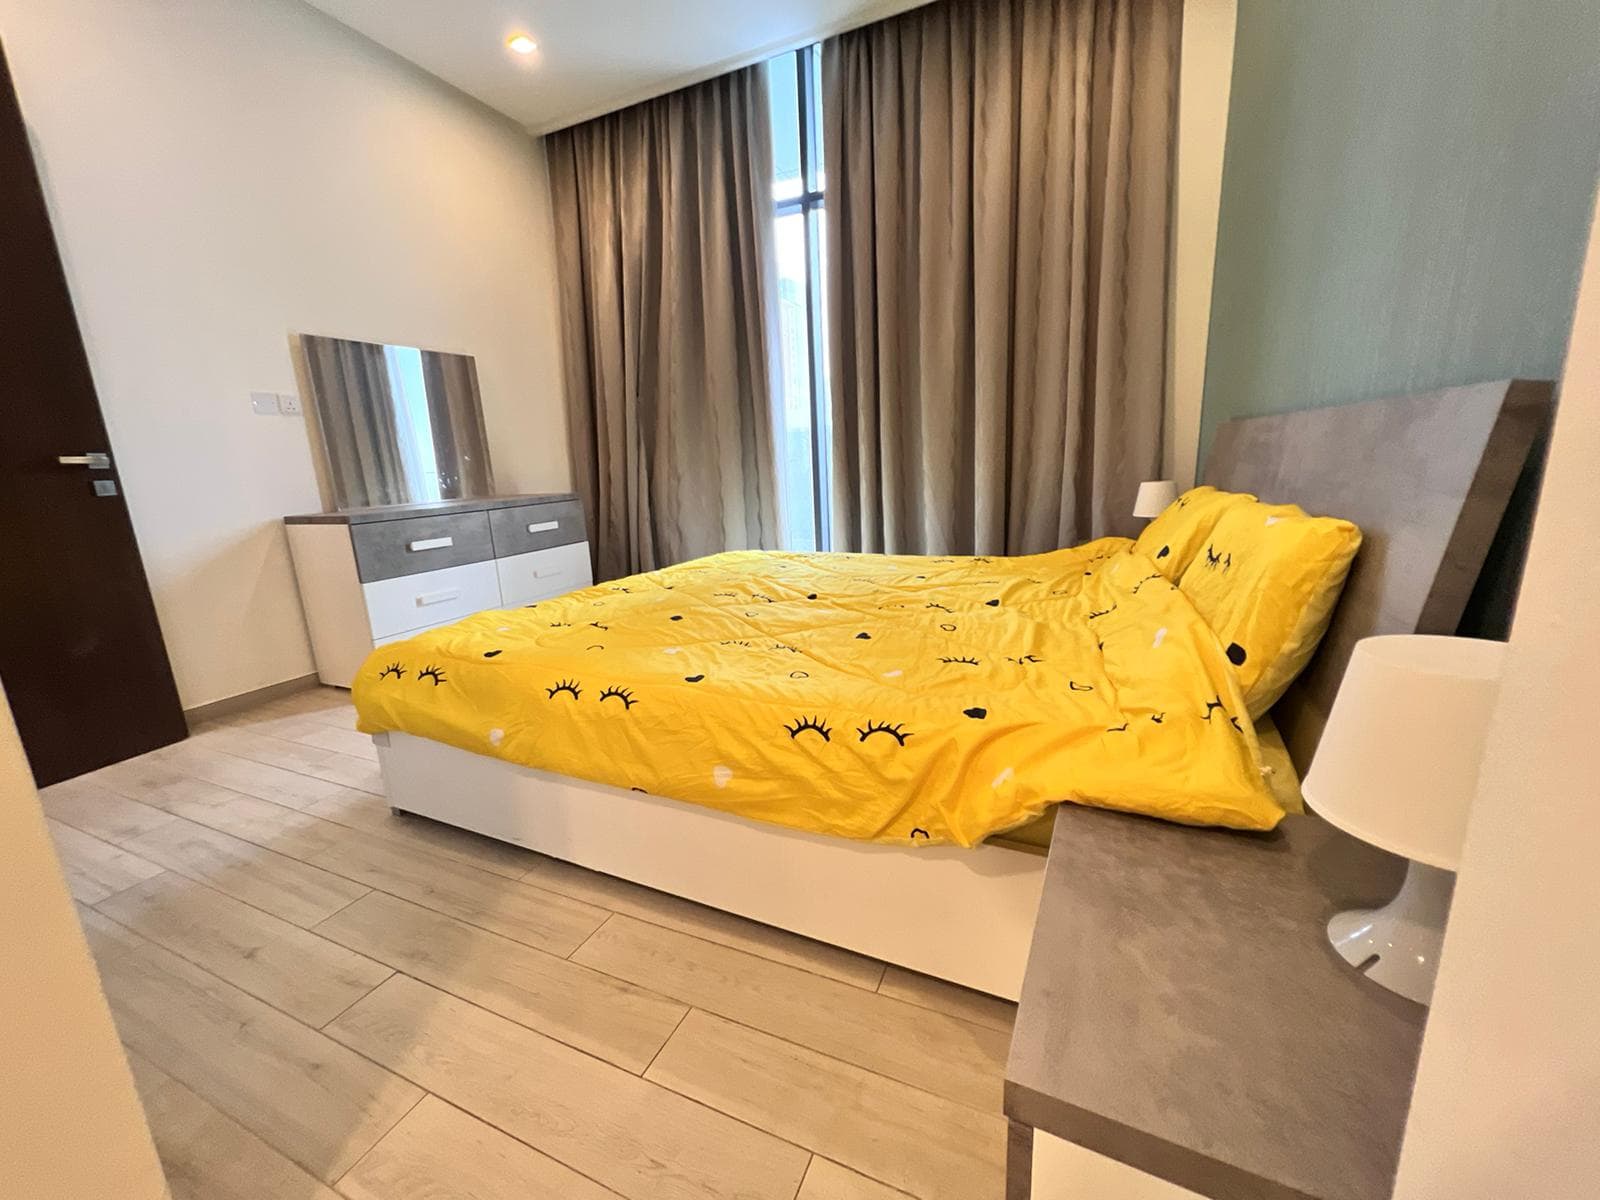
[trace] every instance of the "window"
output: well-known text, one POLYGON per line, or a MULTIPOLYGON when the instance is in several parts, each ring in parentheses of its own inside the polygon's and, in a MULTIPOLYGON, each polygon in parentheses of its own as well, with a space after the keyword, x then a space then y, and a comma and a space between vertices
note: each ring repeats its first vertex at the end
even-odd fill
POLYGON ((794 550, 829 549, 830 444, 824 287, 824 175, 822 163, 820 92, 820 46, 812 45, 769 61, 768 69, 774 157, 773 195, 781 351, 781 387, 777 436, 783 522, 783 547, 794 550))

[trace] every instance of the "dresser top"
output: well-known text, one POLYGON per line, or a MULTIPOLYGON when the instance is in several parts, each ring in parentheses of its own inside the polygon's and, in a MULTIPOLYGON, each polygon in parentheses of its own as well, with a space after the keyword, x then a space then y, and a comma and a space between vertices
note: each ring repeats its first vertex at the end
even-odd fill
POLYGON ((286 524, 343 524, 350 525, 399 520, 432 515, 462 513, 521 506, 577 500, 575 493, 565 492, 450 500, 402 505, 391 505, 356 508, 337 512, 294 515, 283 518, 286 524))
POLYGON ((1325 922, 1337 910, 1387 901, 1399 885, 1404 863, 1353 840, 1312 815, 1287 817, 1274 835, 1249 835, 1191 828, 1066 804, 1060 806, 1006 1076, 1005 1108, 1010 1117, 1207 1196, 1264 1200, 1386 1200, 1391 1192, 1426 1010, 1374 984, 1336 955, 1326 940, 1325 922))

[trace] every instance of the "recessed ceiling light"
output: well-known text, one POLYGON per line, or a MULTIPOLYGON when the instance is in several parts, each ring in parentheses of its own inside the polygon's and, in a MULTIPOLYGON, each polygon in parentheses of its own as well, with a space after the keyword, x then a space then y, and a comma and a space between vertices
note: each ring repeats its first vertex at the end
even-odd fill
POLYGON ((514 52, 524 55, 530 54, 538 48, 538 43, 531 37, 524 33, 519 33, 508 38, 506 45, 514 52))

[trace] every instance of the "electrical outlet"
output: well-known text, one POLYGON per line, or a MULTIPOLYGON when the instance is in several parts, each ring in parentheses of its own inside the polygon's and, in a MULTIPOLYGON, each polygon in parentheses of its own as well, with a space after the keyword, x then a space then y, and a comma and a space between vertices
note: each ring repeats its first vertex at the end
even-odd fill
POLYGON ((277 415, 280 411, 278 394, 269 392, 250 392, 251 410, 258 415, 277 415))
POLYGON ((300 398, 294 394, 282 393, 277 395, 277 407, 279 412, 284 415, 299 415, 303 412, 300 398))

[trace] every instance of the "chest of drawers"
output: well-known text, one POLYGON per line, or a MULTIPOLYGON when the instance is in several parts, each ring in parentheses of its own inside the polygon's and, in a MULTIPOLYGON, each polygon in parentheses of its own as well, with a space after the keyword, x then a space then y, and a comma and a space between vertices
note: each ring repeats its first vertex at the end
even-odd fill
POLYGON ((581 503, 571 494, 519 496, 363 509, 285 518, 291 553, 321 681, 347 688, 371 648, 490 609, 518 607, 589 585, 592 578, 581 503))

